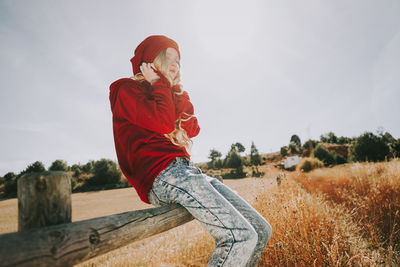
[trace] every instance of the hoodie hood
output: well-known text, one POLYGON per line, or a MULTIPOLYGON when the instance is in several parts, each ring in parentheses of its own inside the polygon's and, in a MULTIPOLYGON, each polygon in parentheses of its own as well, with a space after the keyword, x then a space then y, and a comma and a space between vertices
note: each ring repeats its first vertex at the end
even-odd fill
POLYGON ((121 86, 131 83, 138 83, 138 82, 132 79, 128 78, 123 78, 114 82, 110 85, 110 89, 109 98, 111 106, 111 110, 113 111, 117 99, 119 88, 121 88, 121 86))

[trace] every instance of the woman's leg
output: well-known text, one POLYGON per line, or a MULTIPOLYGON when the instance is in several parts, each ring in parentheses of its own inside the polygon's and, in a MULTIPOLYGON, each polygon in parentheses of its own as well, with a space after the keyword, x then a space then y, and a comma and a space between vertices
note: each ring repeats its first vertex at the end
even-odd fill
POLYGON ((210 233, 214 238, 216 247, 208 262, 208 266, 233 266, 238 267, 246 265, 252 255, 257 244, 258 238, 256 231, 253 227, 239 211, 210 184, 200 170, 195 167, 189 165, 189 160, 182 158, 178 158, 174 162, 167 167, 157 178, 154 183, 149 195, 150 202, 159 205, 174 203, 178 203, 187 209, 210 233))
POLYGON ((212 177, 206 176, 206 178, 217 191, 222 195, 248 220, 255 229, 258 235, 258 241, 256 247, 251 256, 246 266, 251 267, 255 266, 259 260, 266 245, 272 234, 272 229, 269 223, 249 204, 246 201, 217 179, 212 177))

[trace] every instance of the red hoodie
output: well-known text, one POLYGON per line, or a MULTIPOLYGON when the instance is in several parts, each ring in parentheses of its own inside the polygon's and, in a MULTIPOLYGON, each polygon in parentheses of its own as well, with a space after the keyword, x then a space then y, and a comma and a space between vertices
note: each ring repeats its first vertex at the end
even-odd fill
MULTIPOLYGON (((161 78, 152 85, 146 81, 142 82, 127 78, 119 79, 110 85, 110 102, 113 115, 113 129, 115 145, 118 161, 121 170, 129 182, 136 190, 142 201, 149 204, 148 194, 156 177, 163 170, 177 157, 187 157, 190 161, 190 156, 184 147, 174 145, 165 135, 175 130, 175 120, 185 112, 189 114, 194 114, 193 106, 186 91, 181 95, 177 95, 173 92, 180 89, 176 86, 171 88, 169 81, 158 73, 161 78)), ((200 130, 197 119, 194 115, 189 121, 182 121, 181 126, 187 133, 190 138, 197 136, 200 130)))

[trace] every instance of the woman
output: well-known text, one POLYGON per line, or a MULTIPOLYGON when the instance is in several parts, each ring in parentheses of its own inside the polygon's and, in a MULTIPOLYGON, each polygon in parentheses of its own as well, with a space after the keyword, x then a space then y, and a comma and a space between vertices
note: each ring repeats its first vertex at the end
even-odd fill
POLYGON ((114 138, 118 162, 123 173, 145 203, 157 206, 178 203, 187 209, 210 233, 215 239, 216 246, 207 266, 255 266, 260 258, 272 231, 268 222, 245 201, 217 179, 207 176, 191 163, 190 158, 191 139, 199 134, 200 128, 187 92, 183 90, 180 84, 180 52, 177 43, 168 37, 160 35, 154 35, 147 38, 139 44, 131 61, 135 77, 119 79, 110 85, 110 99, 113 116, 113 124, 114 138))

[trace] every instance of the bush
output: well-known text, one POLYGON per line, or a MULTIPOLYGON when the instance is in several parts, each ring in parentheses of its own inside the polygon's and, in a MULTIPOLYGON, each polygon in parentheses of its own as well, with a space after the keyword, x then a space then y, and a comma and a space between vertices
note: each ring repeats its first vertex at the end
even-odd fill
POLYGON ((74 172, 73 175, 73 177, 77 178, 81 175, 83 171, 82 170, 82 166, 79 164, 73 164, 70 169, 74 172))
POLYGON ((356 138, 354 142, 349 149, 349 153, 351 161, 371 161, 375 162, 379 161, 383 161, 389 157, 390 157, 390 148, 385 142, 382 137, 377 136, 370 132, 367 132, 356 138))
POLYGON ((337 163, 335 164, 343 164, 347 163, 347 159, 339 154, 335 153, 333 153, 335 162, 337 163))
POLYGON ((393 144, 392 148, 392 151, 393 157, 400 157, 400 139, 399 139, 393 144))
POLYGON ((286 146, 282 146, 284 147, 281 147, 280 152, 283 158, 284 157, 288 155, 288 148, 286 146))
POLYGON ((297 166, 297 170, 301 170, 305 172, 308 172, 314 169, 323 167, 324 165, 324 163, 318 159, 316 158, 306 157, 308 158, 303 158, 297 166))
POLYGON ((90 174, 88 173, 93 173, 94 169, 94 167, 95 161, 92 160, 90 161, 84 165, 82 166, 81 170, 84 172, 90 174))
POLYGON ((51 165, 49 168, 49 171, 62 171, 66 172, 69 171, 69 168, 66 162, 62 160, 55 160, 51 165))
POLYGON ((18 176, 22 176, 23 174, 35 172, 42 172, 46 171, 46 168, 45 168, 43 163, 39 161, 37 161, 29 165, 28 166, 25 170, 21 172, 18 176))
POLYGON ((318 144, 315 149, 314 152, 314 156, 323 162, 324 162, 325 166, 334 165, 335 165, 336 162, 335 161, 334 155, 325 148, 322 144, 318 144))
POLYGON ((114 161, 107 159, 102 159, 95 162, 93 167, 94 171, 94 176, 87 180, 86 180, 89 186, 102 186, 108 184, 118 184, 121 180, 122 173, 121 172, 118 166, 114 161))
POLYGON ((16 197, 17 193, 17 183, 18 177, 12 172, 8 172, 4 177, 4 194, 8 197, 16 197))
POLYGON ((236 150, 231 150, 228 154, 226 158, 225 159, 225 167, 231 168, 235 168, 237 169, 241 167, 242 167, 243 163, 242 159, 238 153, 237 154, 236 150))

